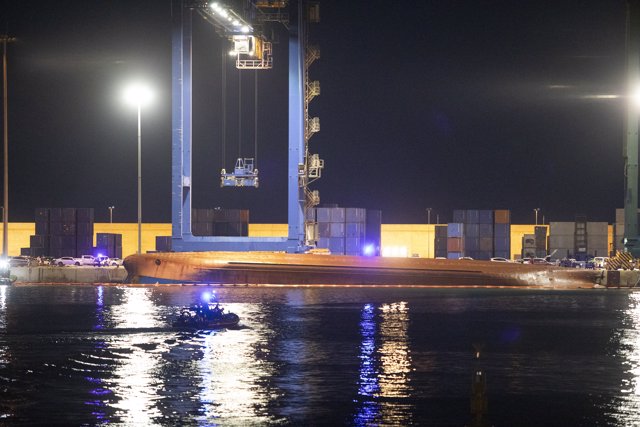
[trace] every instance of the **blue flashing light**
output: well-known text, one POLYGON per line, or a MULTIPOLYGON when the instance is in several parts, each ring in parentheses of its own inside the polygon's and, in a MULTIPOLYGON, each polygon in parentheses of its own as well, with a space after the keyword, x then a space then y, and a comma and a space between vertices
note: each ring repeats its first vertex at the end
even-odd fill
POLYGON ((215 291, 209 292, 208 290, 201 295, 201 300, 204 302, 211 302, 216 300, 216 296, 215 291))
POLYGON ((363 254, 366 256, 370 256, 374 255, 375 251, 375 246, 372 244, 368 244, 364 246, 363 250, 363 254))

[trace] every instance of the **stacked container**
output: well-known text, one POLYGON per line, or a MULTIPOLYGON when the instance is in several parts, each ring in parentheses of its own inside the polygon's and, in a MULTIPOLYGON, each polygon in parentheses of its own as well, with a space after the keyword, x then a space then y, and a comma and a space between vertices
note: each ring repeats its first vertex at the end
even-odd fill
POLYGON ((50 256, 54 257, 69 256, 75 257, 92 253, 92 249, 94 226, 94 208, 36 208, 35 213, 35 222, 36 234, 30 237, 30 246, 29 251, 31 256, 50 256))
POLYGON ((106 256, 110 258, 122 258, 122 234, 106 233, 97 233, 96 238, 96 248, 99 254, 106 256))
POLYGON ((547 226, 537 226, 534 228, 535 244, 535 257, 542 258, 546 257, 547 253, 547 226))
POLYGON ((536 234, 524 234, 522 238, 522 258, 536 258, 536 234))
POLYGON ((574 233, 574 254, 577 259, 582 260, 586 260, 588 253, 588 241, 587 224, 587 220, 586 216, 580 215, 576 217, 574 233))
POLYGON ((317 247, 328 249, 332 254, 341 255, 363 255, 365 245, 371 244, 375 249, 373 255, 379 255, 380 241, 381 211, 368 211, 363 208, 343 208, 332 205, 323 207, 315 208, 315 214, 311 214, 315 219, 317 226, 317 247))
POLYGON ((192 209, 192 234, 195 236, 248 236, 249 211, 238 209, 223 209, 218 208, 214 209, 192 209))
MULTIPOLYGON (((464 255, 480 260, 488 260, 493 257, 494 249, 494 211, 490 210, 454 210, 453 216, 454 220, 453 224, 463 224, 461 237, 463 241, 460 245, 454 240, 448 243, 448 258, 456 259, 464 255), (450 249, 460 247, 460 251, 450 249)), ((448 238, 456 239, 460 227, 457 225, 451 230, 455 235, 448 233, 448 238)))
POLYGON ((156 236, 156 246, 155 244, 156 251, 161 252, 171 252, 172 250, 172 236, 156 236))
POLYGON ((549 253, 555 258, 561 259, 562 258, 569 257, 574 254, 575 244, 575 222, 549 222, 549 253))
POLYGON ((435 238, 434 247, 435 257, 440 258, 447 258, 447 233, 448 227, 445 225, 435 225, 435 238))
POLYGON ((608 247, 608 224, 605 222, 587 222, 587 233, 588 237, 587 246, 587 251, 589 255, 598 256, 607 256, 609 252, 608 247))
POLYGON ((511 258, 511 244, 510 237, 511 233, 510 218, 510 210, 494 210, 494 234, 493 238, 494 256, 509 259, 511 258))
MULTIPOLYGON (((464 245, 465 241, 464 236, 465 223, 449 223, 447 226, 447 259, 458 259, 464 255, 464 245)), ((454 219, 456 217, 454 211, 454 219)))
POLYGON ((374 250, 369 255, 380 256, 381 252, 381 234, 382 214, 382 210, 366 210, 365 227, 365 245, 370 245, 374 250))

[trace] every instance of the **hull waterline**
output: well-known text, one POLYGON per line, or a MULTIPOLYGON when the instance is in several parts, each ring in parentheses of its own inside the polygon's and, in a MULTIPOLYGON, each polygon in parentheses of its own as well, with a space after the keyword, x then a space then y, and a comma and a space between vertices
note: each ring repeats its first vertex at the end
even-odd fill
POLYGON ((516 263, 501 263, 486 261, 425 259, 421 258, 393 258, 308 254, 290 254, 275 252, 174 252, 131 255, 125 259, 124 265, 128 273, 127 281, 131 283, 187 283, 272 285, 344 285, 381 286, 500 286, 562 289, 591 288, 601 283, 603 276, 602 271, 567 268, 543 265, 524 265, 516 263))

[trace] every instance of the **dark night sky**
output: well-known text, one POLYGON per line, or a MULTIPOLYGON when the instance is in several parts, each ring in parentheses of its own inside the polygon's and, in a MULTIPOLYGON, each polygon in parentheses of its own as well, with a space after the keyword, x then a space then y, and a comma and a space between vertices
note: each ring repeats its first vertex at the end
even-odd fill
MULTIPOLYGON (((383 223, 424 223, 428 206, 445 222, 450 220, 453 209, 511 209, 513 222, 533 223, 533 208, 540 207, 547 221, 573 221, 575 213, 586 213, 590 220, 614 222, 614 209, 623 203, 622 141, 624 108, 622 99, 593 99, 598 94, 621 94, 624 88, 625 0, 542 1, 534 0, 382 2, 384 1, 321 1, 322 23, 312 26, 310 40, 321 47, 321 59, 311 66, 310 78, 321 82, 322 94, 311 103, 311 116, 320 116, 322 130, 311 139, 311 150, 326 160, 322 179, 315 184, 323 202, 383 210, 383 223)), ((169 0, 119 0, 3 1, 0 23, 19 39, 9 50, 10 221, 32 221, 34 207, 95 207, 97 222, 109 220, 107 206, 115 204, 114 221, 136 222, 136 112, 120 102, 121 87, 138 75, 148 80, 157 90, 155 105, 143 112, 143 221, 169 223, 171 215, 171 32, 169 0)), ((261 178, 260 189, 219 189, 221 155, 221 52, 229 47, 201 17, 194 16, 194 207, 250 208, 252 222, 286 222, 287 91, 287 39, 284 30, 275 30, 281 41, 275 46, 274 69, 259 73, 258 166, 261 178)), ((237 152, 253 157, 253 70, 242 76, 242 149, 238 144, 238 71, 227 68, 227 119, 226 168, 232 168, 237 152)))

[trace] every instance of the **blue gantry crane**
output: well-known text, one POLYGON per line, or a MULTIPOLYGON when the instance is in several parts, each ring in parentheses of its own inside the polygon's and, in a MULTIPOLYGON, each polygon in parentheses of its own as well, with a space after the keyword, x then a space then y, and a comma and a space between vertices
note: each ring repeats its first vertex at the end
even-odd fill
MULTIPOLYGON (((312 99, 321 93, 319 82, 308 80, 308 68, 320 56, 318 47, 307 45, 307 23, 319 21, 319 5, 317 1, 299 0, 245 0, 244 15, 239 14, 226 4, 199 0, 172 0, 172 250, 179 251, 273 251, 300 252, 312 246, 315 239, 313 221, 307 219, 307 210, 319 203, 319 193, 309 189, 308 185, 320 177, 324 164, 317 154, 310 154, 308 142, 312 135, 320 130, 318 118, 309 118, 308 107, 312 99), (192 23, 194 13, 200 15, 213 24, 218 33, 232 41, 237 69, 268 69, 272 67, 271 43, 253 27, 255 23, 280 22, 289 30, 289 42, 288 189, 288 237, 246 237, 194 236, 191 230, 192 198, 192 23)), ((258 186, 258 172, 254 167, 252 159, 239 158, 232 174, 222 170, 221 185, 227 187, 258 186)))

